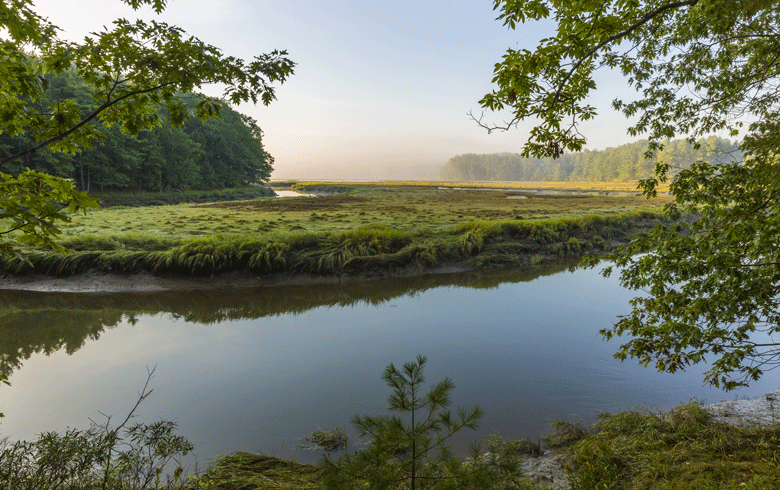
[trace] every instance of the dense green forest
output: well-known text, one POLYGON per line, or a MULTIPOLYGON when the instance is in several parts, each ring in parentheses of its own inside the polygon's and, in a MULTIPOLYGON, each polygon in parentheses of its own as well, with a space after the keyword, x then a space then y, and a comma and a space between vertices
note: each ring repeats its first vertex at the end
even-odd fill
POLYGON ((697 151, 684 140, 666 141, 664 149, 652 160, 644 157, 648 142, 644 140, 607 149, 563 154, 558 159, 548 158, 524 158, 518 153, 481 154, 466 154, 453 157, 440 169, 440 175, 443 180, 467 181, 632 181, 653 176, 656 163, 660 161, 672 165, 671 176, 688 166, 693 162, 701 160, 709 163, 739 161, 742 157, 737 143, 714 136, 698 140, 700 147, 697 151))
MULTIPOLYGON (((80 190, 95 191, 117 191, 206 190, 236 187, 269 179, 274 158, 263 149, 261 130, 254 119, 233 110, 227 105, 220 103, 221 117, 204 122, 192 116, 179 127, 170 125, 171 116, 163 106, 156 111, 163 124, 139 133, 137 137, 122 133, 117 125, 110 127, 100 124, 97 128, 106 138, 77 154, 57 153, 45 149, 0 166, 0 171, 14 175, 28 168, 75 180, 80 190)), ((61 99, 75 98, 79 105, 86 108, 91 98, 91 88, 71 71, 55 75, 47 75, 47 100, 39 104, 42 112, 46 107, 56 106, 61 99)), ((0 134, 0 160, 32 146, 34 142, 31 134, 27 133, 12 137, 5 132, 0 134)), ((199 99, 192 96, 191 112, 199 99)))

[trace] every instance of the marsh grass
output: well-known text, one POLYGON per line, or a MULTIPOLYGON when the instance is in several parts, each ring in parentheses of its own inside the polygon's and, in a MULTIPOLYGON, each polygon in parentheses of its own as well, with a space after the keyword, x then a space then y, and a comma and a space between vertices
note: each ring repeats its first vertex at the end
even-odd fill
POLYGON ((428 189, 396 189, 368 188, 357 195, 335 195, 310 198, 261 198, 250 201, 218 203, 206 206, 185 204, 148 207, 113 207, 95 211, 86 216, 74 216, 72 222, 63 228, 63 239, 92 235, 101 236, 131 233, 171 238, 213 234, 249 234, 288 233, 292 231, 319 232, 324 231, 339 232, 372 225, 382 225, 409 232, 424 228, 441 229, 472 221, 533 220, 599 214, 618 214, 632 210, 657 210, 668 201, 667 197, 654 200, 630 197, 584 196, 539 196, 527 199, 507 199, 508 192, 494 191, 459 191, 428 189))
POLYGON ((198 205, 182 204, 169 206, 108 208, 75 218, 63 228, 62 243, 73 252, 63 255, 36 249, 24 249, 30 263, 10 257, 0 261, 0 271, 15 274, 34 272, 56 275, 71 275, 89 271, 125 273, 150 272, 207 276, 232 271, 248 270, 258 274, 295 273, 332 274, 380 273, 406 267, 428 268, 461 261, 474 268, 514 264, 539 264, 554 258, 578 256, 585 252, 607 250, 614 241, 624 240, 660 219, 658 206, 663 200, 594 196, 570 198, 562 196, 509 200, 506 192, 366 188, 357 195, 287 198, 269 198, 198 205))
POLYGON ((714 421, 698 403, 693 401, 666 412, 639 410, 601 416, 599 421, 591 427, 576 424, 558 423, 557 431, 547 439, 567 448, 565 452, 576 475, 573 479, 575 489, 623 489, 628 490, 651 489, 759 489, 780 488, 780 426, 742 428, 714 421))
POLYGON ((536 265, 545 261, 605 250, 610 246, 601 236, 607 233, 617 239, 625 239, 637 230, 647 228, 661 218, 657 215, 643 210, 620 215, 600 216, 593 215, 535 221, 515 220, 488 221, 484 220, 462 223, 441 230, 419 229, 408 232, 385 226, 373 225, 346 231, 295 232, 255 235, 221 234, 172 238, 139 234, 98 236, 89 235, 64 241, 73 250, 67 254, 33 250, 27 253, 28 262, 17 258, 4 258, 0 263, 4 272, 14 274, 34 272, 52 275, 67 276, 89 271, 124 273, 152 272, 207 276, 233 271, 248 270, 258 274, 288 273, 341 274, 384 272, 406 267, 430 268, 447 263, 468 260, 471 267, 484 267, 509 264, 536 265))

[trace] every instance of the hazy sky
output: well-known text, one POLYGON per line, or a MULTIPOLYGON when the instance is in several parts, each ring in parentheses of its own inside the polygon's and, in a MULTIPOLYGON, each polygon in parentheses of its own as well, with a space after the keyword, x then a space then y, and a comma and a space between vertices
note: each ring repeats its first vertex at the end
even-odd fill
MULTIPOLYGON (((277 90, 277 99, 269 106, 242 105, 237 109, 257 119, 265 134, 263 143, 276 160, 273 179, 293 178, 320 179, 437 178, 436 167, 459 153, 519 152, 528 135, 532 121, 508 133, 488 134, 465 115, 470 110, 480 114, 478 100, 491 90, 492 69, 509 47, 533 49, 538 40, 554 34, 552 23, 520 26, 513 32, 498 22, 490 0, 349 1, 291 0, 170 0, 167 10, 158 18, 148 9, 136 12, 117 0, 34 0, 37 11, 62 28, 64 38, 77 40, 118 18, 153 18, 179 26, 188 33, 222 49, 225 54, 246 58, 275 49, 286 49, 297 64, 294 75, 277 90)), ((597 80, 599 95, 590 102, 600 110, 597 119, 583 128, 590 149, 601 149, 633 140, 626 135, 627 121, 608 106, 613 98, 626 95, 627 87, 619 75, 603 72, 597 80)), ((486 114, 486 120, 501 122, 508 114, 486 114)), ((204 89, 209 95, 222 95, 216 87, 204 89)))

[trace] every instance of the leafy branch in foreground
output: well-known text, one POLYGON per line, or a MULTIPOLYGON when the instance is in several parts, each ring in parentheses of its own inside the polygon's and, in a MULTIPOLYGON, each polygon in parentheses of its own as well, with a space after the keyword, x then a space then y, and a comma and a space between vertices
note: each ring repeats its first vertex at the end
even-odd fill
POLYGON ((697 148, 697 139, 716 133, 742 137, 739 156, 723 154, 719 160, 688 162, 675 174, 674 162, 659 160, 653 177, 639 182, 645 196, 656 197, 659 185, 671 179, 670 191, 675 201, 666 206, 666 216, 675 220, 685 211, 696 218, 690 222, 660 223, 653 232, 617 249, 610 259, 619 268, 622 285, 644 293, 631 302, 631 311, 612 328, 601 330, 606 339, 625 334, 632 337, 615 356, 620 359, 635 357, 644 365, 653 364, 659 371, 674 372, 706 360, 712 367, 704 373, 704 382, 729 390, 756 380, 767 370, 780 364, 780 345, 772 336, 780 331, 780 194, 780 12, 774 0, 703 1, 697 0, 615 0, 552 2, 541 0, 494 0, 504 25, 514 29, 520 23, 550 19, 558 25, 556 35, 541 41, 534 51, 510 49, 494 70, 496 88, 479 102, 487 110, 511 109, 515 118, 503 127, 481 124, 491 130, 505 130, 531 116, 540 120, 523 149, 524 155, 559 157, 564 150, 579 151, 586 142, 579 125, 597 114, 587 101, 596 89, 594 74, 602 66, 621 71, 631 87, 631 100, 614 99, 612 107, 631 119, 630 136, 648 135, 647 159, 661 154, 666 140, 681 135, 697 148))
MULTIPOLYGON (((93 33, 80 44, 58 39, 59 28, 32 10, 32 0, 9 0, 0 3, 0 132, 12 136, 29 133, 36 141, 26 148, 6 148, 0 156, 0 164, 22 159, 45 148, 55 151, 74 154, 107 137, 102 129, 117 126, 125 133, 136 136, 140 131, 162 124, 160 106, 164 106, 171 126, 179 127, 192 116, 205 120, 219 116, 222 102, 200 95, 193 109, 183 94, 195 93, 208 83, 225 86, 223 96, 225 101, 234 105, 249 101, 268 104, 275 99, 275 82, 283 83, 293 72, 294 64, 281 49, 259 55, 249 62, 222 54, 219 49, 185 33, 182 29, 162 22, 119 19, 113 22, 113 28, 93 33), (70 70, 91 88, 89 105, 79 104, 78 100, 62 93, 54 100, 46 99, 47 75, 64 73, 70 70)), ((73 193, 64 181, 48 178, 45 184, 55 191, 48 198, 35 196, 38 188, 24 187, 18 192, 5 192, 17 184, 10 176, 0 174, 1 222, 13 221, 6 231, 16 230, 20 240, 52 246, 56 228, 54 222, 63 219, 51 208, 58 203, 70 206, 86 198, 73 193), (34 211, 29 214, 18 210, 31 207, 34 211), (45 209, 43 214, 36 213, 36 206, 45 209)), ((134 9, 150 4, 158 14, 165 8, 166 0, 123 0, 134 9)), ((0 243, 0 254, 9 254, 12 246, 3 239, 0 243)))
POLYGON ((486 453, 480 445, 472 445, 469 459, 465 462, 452 453, 446 442, 456 433, 465 428, 475 429, 483 413, 479 407, 471 409, 459 408, 456 415, 446 408, 450 405, 450 394, 455 385, 448 377, 423 394, 422 387, 424 382, 423 369, 428 360, 423 356, 418 356, 415 362, 405 363, 400 370, 390 363, 381 378, 394 390, 388 401, 390 410, 399 414, 379 417, 357 415, 351 420, 360 438, 368 438, 367 447, 351 455, 347 452, 336 460, 328 454, 321 460, 325 488, 346 489, 369 488, 375 489, 470 488, 513 488, 520 484, 521 472, 518 455, 511 444, 506 444, 495 436, 488 440, 486 453))
MULTIPOLYGON (((118 124, 124 132, 135 135, 142 130, 162 123, 156 106, 164 104, 174 126, 180 126, 193 115, 203 120, 219 116, 220 102, 202 96, 192 111, 181 95, 196 91, 206 84, 224 84, 224 99, 234 105, 243 102, 270 104, 275 98, 274 82, 283 83, 293 72, 294 63, 285 56, 287 52, 277 50, 257 56, 250 62, 222 54, 219 49, 185 33, 182 29, 162 22, 117 19, 112 29, 93 33, 80 44, 60 40, 56 34, 60 29, 33 13, 31 0, 15 0, 12 5, 0 4, 0 26, 8 28, 9 38, 0 40, 0 72, 14 73, 15 78, 0 84, 0 112, 3 116, 0 131, 17 134, 25 130, 31 130, 39 143, 14 154, 2 156, 1 164, 47 148, 74 153, 105 137, 96 130, 95 121, 100 120, 108 126, 118 124), (92 105, 84 113, 75 99, 65 98, 51 102, 45 107, 38 107, 38 103, 45 99, 46 79, 42 74, 62 73, 71 68, 92 88, 92 105), (35 35, 38 30, 49 32, 44 36, 35 35), (34 58, 25 52, 37 52, 34 58)), ((154 2, 150 0, 136 1, 124 0, 134 8, 154 2)), ((155 2, 159 14, 164 8, 166 2, 155 2)))
POLYGON ((65 251, 64 247, 60 246, 53 240, 61 233, 56 226, 58 222, 67 223, 72 219, 62 211, 73 213, 79 211, 85 212, 90 208, 98 208, 97 199, 87 196, 85 192, 76 191, 73 182, 46 174, 28 170, 17 177, 0 173, 0 255, 14 255, 13 242, 6 240, 6 236, 16 233, 20 234, 19 242, 48 246, 58 251, 65 251))

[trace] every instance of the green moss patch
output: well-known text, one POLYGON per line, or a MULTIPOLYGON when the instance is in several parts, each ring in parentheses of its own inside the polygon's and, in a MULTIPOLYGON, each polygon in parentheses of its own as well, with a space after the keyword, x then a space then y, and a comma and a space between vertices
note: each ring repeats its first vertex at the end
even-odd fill
POLYGON ((713 421, 708 413, 695 401, 663 413, 652 411, 631 411, 602 416, 598 422, 589 428, 579 426, 574 431, 570 425, 563 424, 563 433, 549 436, 553 441, 563 441, 573 474, 574 489, 621 489, 628 490, 661 489, 761 489, 780 488, 780 425, 769 427, 741 428, 713 421))

